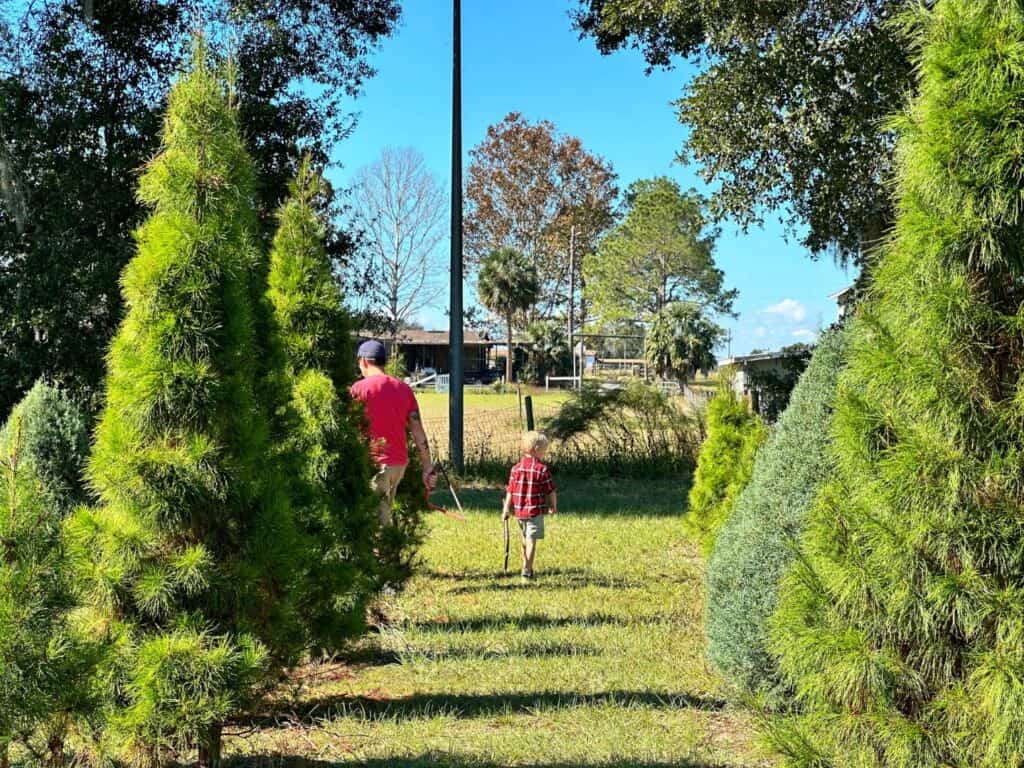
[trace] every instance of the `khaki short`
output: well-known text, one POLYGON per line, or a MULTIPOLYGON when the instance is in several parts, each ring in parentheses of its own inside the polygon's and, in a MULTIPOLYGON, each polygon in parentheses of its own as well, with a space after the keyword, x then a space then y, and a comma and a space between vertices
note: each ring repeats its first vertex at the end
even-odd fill
POLYGON ((517 519, 523 538, 526 539, 539 540, 544 539, 545 532, 544 519, 544 515, 539 515, 534 517, 522 519, 518 518, 517 519))
POLYGON ((404 476, 407 465, 391 465, 381 466, 378 472, 372 479, 373 490, 381 496, 379 508, 379 516, 381 525, 386 526, 390 525, 392 521, 392 510, 398 486, 404 476))

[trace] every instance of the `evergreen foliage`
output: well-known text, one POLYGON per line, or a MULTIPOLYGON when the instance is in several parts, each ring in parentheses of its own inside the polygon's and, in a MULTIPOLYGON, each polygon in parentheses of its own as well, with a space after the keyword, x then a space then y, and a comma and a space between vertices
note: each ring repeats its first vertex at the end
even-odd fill
POLYGON ((829 472, 829 434, 832 408, 844 347, 844 331, 836 330, 822 335, 809 365, 793 391, 790 402, 755 459, 750 482, 738 496, 734 508, 720 530, 707 569, 705 620, 709 658, 741 694, 777 694, 778 673, 767 647, 767 623, 777 604, 779 583, 793 556, 793 543, 801 532, 816 491, 829 472))
POLYGON ((392 512, 392 521, 390 525, 381 527, 378 540, 378 577, 380 584, 395 590, 400 590, 412 575, 419 560, 419 550, 427 532, 426 517, 428 513, 426 490, 422 482, 423 467, 418 451, 410 439, 408 454, 409 460, 403 481, 398 486, 392 512))
POLYGON ((72 717, 90 714, 95 708, 89 677, 96 650, 69 631, 68 616, 74 605, 72 586, 63 556, 60 535, 63 520, 70 506, 80 498, 81 486, 79 479, 87 438, 83 416, 65 394, 38 382, 0 430, 0 763, 5 760, 10 743, 17 739, 29 746, 40 740, 48 751, 46 759, 57 764, 63 760, 63 725, 72 717))
POLYGON ((1021 518, 1024 412, 1022 195, 1024 184, 1024 7, 1014 0, 940 0, 931 9, 922 4, 907 25, 915 42, 921 93, 899 123, 897 223, 851 337, 848 364, 840 379, 833 429, 836 470, 814 505, 796 563, 784 580, 771 635, 785 677, 796 689, 802 713, 770 728, 772 738, 790 766, 886 766, 890 768, 991 768, 1024 765, 1024 525, 1021 518))
POLYGON ((543 385, 546 376, 567 375, 572 369, 572 353, 568 342, 565 324, 557 321, 535 321, 525 329, 526 357, 519 374, 522 380, 543 385))
POLYGON ((709 222, 706 200, 694 190, 685 191, 673 179, 659 177, 633 182, 624 194, 624 210, 620 223, 603 238, 598 248, 584 256, 584 273, 587 298, 592 302, 591 313, 605 321, 640 320, 658 314, 668 303, 689 302, 723 313, 729 313, 738 292, 724 288, 724 273, 716 266, 713 253, 718 232, 709 222))
POLYGON ((749 482, 756 453, 767 436, 767 429, 758 416, 751 411, 747 403, 738 396, 727 382, 723 382, 707 409, 707 437, 699 453, 693 485, 689 492, 688 509, 684 521, 688 534, 700 541, 705 555, 710 554, 719 530, 729 515, 738 495, 749 482))
POLYGON ((38 381, 12 412, 7 424, 0 431, 0 457, 18 453, 20 464, 26 466, 38 483, 43 502, 57 513, 66 515, 75 506, 85 501, 84 472, 89 450, 89 437, 86 417, 80 407, 62 390, 38 381))
MULTIPOLYGON (((510 248, 499 248, 489 253, 482 261, 478 279, 478 296, 482 305, 505 321, 506 338, 511 350, 515 320, 535 305, 540 294, 540 286, 537 270, 522 253, 510 248)), ((512 384, 512 353, 506 356, 506 385, 512 384)))
POLYGON ((624 48, 638 48, 650 68, 671 68, 683 59, 700 64, 699 72, 687 82, 676 106, 679 119, 686 127, 681 159, 699 164, 702 180, 715 186, 712 208, 717 218, 749 225, 762 222, 766 212, 781 213, 806 248, 815 255, 828 253, 842 261, 863 262, 892 220, 891 176, 894 136, 884 119, 902 105, 915 80, 908 48, 892 18, 923 0, 767 0, 749 2, 710 0, 581 0, 573 14, 576 29, 605 54, 624 48))
POLYGON ((296 518, 313 545, 299 603, 310 632, 308 646, 335 651, 364 628, 367 602, 375 590, 374 540, 379 526, 370 485, 370 462, 366 441, 360 431, 360 415, 348 394, 355 371, 351 326, 324 247, 324 230, 317 214, 323 181, 306 160, 300 167, 289 197, 278 213, 279 227, 271 249, 268 294, 284 358, 290 392, 290 407, 279 411, 274 436, 290 464, 296 518))
POLYGON ((659 377, 675 377, 684 387, 689 379, 699 371, 710 371, 716 364, 714 349, 724 336, 723 329, 709 320, 698 305, 688 302, 673 302, 665 305, 655 314, 651 316, 644 342, 644 355, 659 377))
MULTIPOLYGON (((199 24, 216 40, 230 40, 238 60, 235 83, 242 134, 247 137, 261 180, 255 195, 264 238, 270 241, 273 213, 281 204, 301 153, 310 152, 318 163, 325 162, 353 129, 352 98, 374 74, 370 59, 375 48, 395 30, 402 10, 397 0, 287 0, 273 4, 211 0, 143 0, 139 2, 99 2, 92 0, 5 3, 0 16, 0 256, 0 419, 43 376, 61 382, 94 413, 102 404, 99 396, 105 371, 104 355, 124 315, 118 278, 135 250, 131 233, 148 212, 135 194, 139 169, 157 152, 167 86, 189 49, 192 32, 199 24)), ((352 236, 332 227, 327 246, 336 264, 346 263, 355 249, 352 236)), ((340 212, 342 194, 331 198, 333 212, 340 212)))
POLYGON ((222 81, 212 69, 200 40, 191 69, 171 90, 160 153, 149 163, 141 179, 139 197, 153 212, 136 233, 138 251, 121 278, 128 311, 109 353, 106 403, 97 429, 87 475, 99 499, 96 507, 79 511, 69 522, 67 540, 85 602, 81 622, 110 640, 109 666, 102 672, 111 696, 107 733, 110 746, 138 761, 199 747, 202 763, 218 759, 220 722, 248 701, 274 664, 290 662, 302 646, 303 630, 294 601, 295 566, 305 561, 286 492, 269 448, 267 418, 256 395, 256 285, 265 272, 260 254, 254 199, 255 175, 222 81))

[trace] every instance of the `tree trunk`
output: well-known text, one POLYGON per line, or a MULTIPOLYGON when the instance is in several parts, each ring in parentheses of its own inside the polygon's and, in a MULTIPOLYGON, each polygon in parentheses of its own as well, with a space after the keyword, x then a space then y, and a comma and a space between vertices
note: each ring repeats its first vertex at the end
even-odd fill
POLYGON ((45 764, 53 768, 58 768, 66 763, 64 745, 65 726, 64 722, 59 721, 53 724, 54 731, 50 734, 47 743, 47 755, 45 764))
POLYGON ((505 386, 512 386, 513 357, 514 353, 514 348, 512 336, 513 331, 512 316, 508 315, 506 319, 507 327, 507 339, 508 345, 507 349, 506 372, 506 377, 505 386))
POLYGON ((887 209, 876 216, 866 221, 861 237, 861 249, 860 260, 861 272, 856 281, 858 293, 862 293, 871 284, 874 269, 880 258, 886 237, 894 226, 893 212, 887 209))
POLYGON ((218 724, 210 728, 205 741, 199 745, 198 754, 198 764, 199 768, 219 768, 221 761, 222 731, 222 726, 218 724))

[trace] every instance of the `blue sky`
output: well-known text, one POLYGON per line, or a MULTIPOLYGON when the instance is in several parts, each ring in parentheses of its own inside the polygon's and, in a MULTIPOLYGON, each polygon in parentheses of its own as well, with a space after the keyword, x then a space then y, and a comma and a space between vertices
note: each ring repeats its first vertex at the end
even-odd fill
MULTIPOLYGON (((514 3, 497 3, 492 0, 463 0, 463 139, 466 152, 483 138, 487 127, 512 111, 521 111, 529 120, 549 119, 563 132, 581 137, 585 147, 611 161, 623 188, 635 179, 668 174, 685 186, 706 190, 694 170, 674 161, 686 134, 671 105, 695 70, 684 63, 675 70, 645 76, 642 58, 632 50, 601 57, 590 41, 578 41, 568 19, 569 0, 520 0, 514 3)), ((450 2, 446 0, 406 0, 401 26, 394 37, 385 41, 371 61, 378 70, 355 105, 361 117, 353 135, 338 146, 334 159, 341 165, 329 174, 336 183, 347 184, 358 167, 373 161, 384 147, 414 147, 423 153, 429 166, 448 187, 450 154, 450 2)), ((742 234, 735 225, 726 221, 715 256, 729 284, 739 290, 738 319, 723 322, 732 332, 733 354, 810 340, 817 329, 835 320, 835 303, 827 296, 848 284, 852 278, 826 258, 815 263, 773 218, 767 227, 742 234)), ((427 327, 446 328, 445 305, 425 309, 419 318, 427 327)), ((439 248, 439 261, 446 264, 448 241, 439 248)), ((472 286, 466 285, 466 300, 473 298, 472 286)))

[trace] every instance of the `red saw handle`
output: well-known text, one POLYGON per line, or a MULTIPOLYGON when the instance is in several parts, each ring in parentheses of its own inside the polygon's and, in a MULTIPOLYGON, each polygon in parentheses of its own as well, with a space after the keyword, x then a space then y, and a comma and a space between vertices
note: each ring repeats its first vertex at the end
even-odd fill
POLYGON ((450 511, 443 507, 433 504, 430 499, 431 493, 430 489, 426 487, 425 495, 426 505, 431 511, 440 512, 460 522, 466 522, 466 519, 462 516, 456 513, 450 511))

